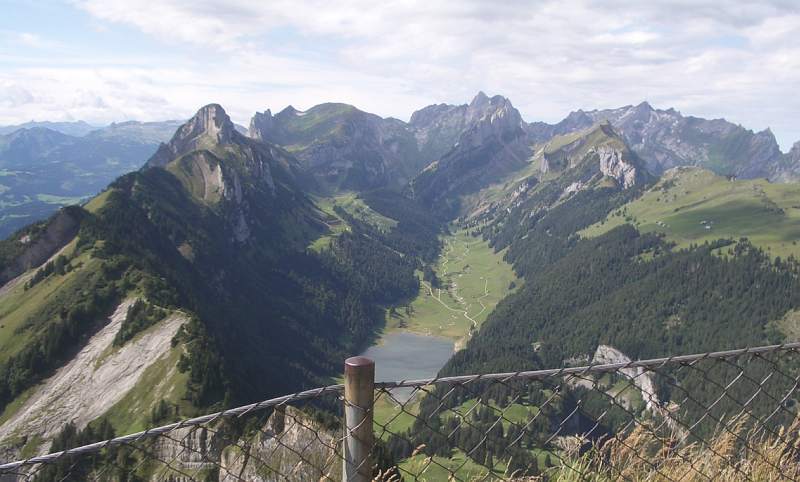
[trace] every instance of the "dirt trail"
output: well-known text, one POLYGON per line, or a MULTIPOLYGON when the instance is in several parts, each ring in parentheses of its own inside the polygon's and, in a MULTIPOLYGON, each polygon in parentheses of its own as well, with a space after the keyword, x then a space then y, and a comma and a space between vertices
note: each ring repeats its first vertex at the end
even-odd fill
MULTIPOLYGON (((448 310, 459 314, 471 322, 471 331, 455 343, 456 350, 463 346, 473 331, 477 329, 478 323, 475 318, 484 312, 487 308, 482 300, 490 294, 488 288, 488 279, 484 279, 485 284, 484 289, 484 294, 474 300, 481 306, 481 310, 474 315, 470 315, 469 310, 470 306, 463 297, 458 294, 458 285, 455 281, 449 285, 447 289, 450 293, 452 297, 462 308, 453 308, 442 300, 441 288, 438 288, 438 293, 434 294, 433 287, 428 283, 422 280, 422 284, 429 292, 430 296, 448 310)), ((441 277, 448 275, 448 265, 451 261, 450 254, 456 250, 451 241, 447 240, 447 246, 445 251, 442 255, 443 259, 441 277)), ((452 261, 466 258, 469 254, 470 250, 470 245, 466 243, 462 243, 464 248, 463 254, 452 261)))
POLYGON ((55 374, 37 386, 34 395, 5 423, 0 428, 0 442, 17 433, 29 436, 38 435, 46 439, 57 433, 65 423, 72 422, 80 428, 106 412, 133 388, 146 369, 169 351, 171 339, 186 320, 183 314, 174 314, 110 353, 106 353, 126 316, 128 308, 135 300, 126 300, 117 307, 108 324, 92 337, 87 344, 69 363, 57 370, 55 374))

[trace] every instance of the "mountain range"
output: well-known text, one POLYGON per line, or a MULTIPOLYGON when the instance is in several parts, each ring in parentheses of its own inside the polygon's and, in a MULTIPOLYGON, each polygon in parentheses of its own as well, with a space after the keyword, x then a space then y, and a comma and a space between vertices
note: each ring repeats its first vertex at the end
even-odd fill
POLYGON ((19 229, 0 243, 0 438, 5 458, 44 451, 66 423, 82 428, 105 419, 120 433, 210 410, 324 384, 337 375, 341 359, 370 345, 395 311, 427 293, 444 240, 456 230, 502 254, 521 282, 478 327, 477 321, 441 373, 504 371, 557 366, 594 352, 600 344, 615 346, 631 356, 656 356, 668 351, 719 349, 735 344, 785 340, 796 329, 791 314, 800 307, 796 240, 800 235, 800 145, 783 154, 769 131, 756 133, 722 120, 702 120, 643 104, 605 111, 574 112, 558 124, 526 123, 507 98, 479 93, 468 105, 431 105, 415 112, 409 122, 380 117, 344 104, 322 104, 301 112, 292 108, 255 114, 245 134, 217 103, 204 106, 186 123, 119 123, 77 136, 42 127, 20 128, 0 138, 0 157, 6 194, 32 198, 50 188, 88 199, 19 229), (31 173, 28 184, 5 183, 31 173))
POLYGON ((647 101, 637 105, 605 110, 574 111, 556 125, 536 122, 529 125, 529 133, 534 140, 542 141, 560 135, 585 129, 601 121, 607 121, 621 132, 627 143, 645 160, 650 171, 658 175, 672 167, 689 165, 703 167, 723 175, 733 175, 744 178, 766 177, 772 179, 795 176, 797 167, 791 164, 791 157, 782 153, 772 132, 768 129, 757 133, 722 119, 709 120, 690 116, 686 117, 674 109, 663 110, 653 108, 647 101))
MULTIPOLYGON (((721 175, 789 181, 800 177, 800 143, 787 153, 782 153, 770 130, 756 133, 721 119, 709 120, 682 115, 674 109, 658 110, 646 103, 614 109, 572 112, 560 123, 525 122, 509 100, 498 95, 490 98, 481 91, 468 105, 435 104, 414 112, 408 122, 367 113, 347 104, 320 104, 302 112, 290 106, 274 115, 270 110, 254 114, 248 129, 235 124, 236 131, 286 149, 317 182, 316 190, 324 194, 387 187, 402 191, 419 172, 426 171, 415 183, 422 199, 431 195, 424 191, 432 189, 441 197, 439 182, 445 182, 447 192, 469 190, 462 182, 476 186, 485 184, 484 179, 464 179, 451 185, 450 169, 470 171, 470 156, 481 159, 480 149, 489 149, 489 137, 505 146, 491 161, 494 175, 515 169, 533 155, 536 146, 557 136, 578 132, 604 121, 609 122, 644 161, 649 172, 658 175, 672 167, 689 165, 707 168, 721 175)), ((41 219, 63 205, 83 202, 117 176, 141 167, 143 161, 174 133, 181 122, 122 122, 99 128, 80 122, 33 122, 0 128, 0 199, 0 236, 6 236, 23 225, 41 219)))

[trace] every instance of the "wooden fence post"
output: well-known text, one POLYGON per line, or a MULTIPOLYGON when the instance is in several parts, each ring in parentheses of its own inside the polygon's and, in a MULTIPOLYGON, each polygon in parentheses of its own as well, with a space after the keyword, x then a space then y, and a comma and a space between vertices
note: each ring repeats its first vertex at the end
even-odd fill
POLYGON ((372 452, 374 444, 373 426, 374 380, 375 366, 373 360, 361 356, 348 358, 345 362, 344 372, 345 426, 343 473, 343 481, 368 482, 372 479, 372 452))

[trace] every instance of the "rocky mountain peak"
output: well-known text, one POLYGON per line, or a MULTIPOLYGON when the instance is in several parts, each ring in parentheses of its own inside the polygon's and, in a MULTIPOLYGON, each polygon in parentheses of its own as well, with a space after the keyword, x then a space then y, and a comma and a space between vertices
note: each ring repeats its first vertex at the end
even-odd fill
POLYGON ((230 118, 219 104, 209 104, 199 109, 196 114, 179 128, 170 141, 166 144, 161 144, 158 150, 145 165, 145 167, 164 166, 172 160, 182 155, 197 149, 206 143, 216 145, 232 143, 237 136, 241 137, 230 118))
POLYGON ((295 115, 300 112, 295 108, 291 105, 289 105, 286 107, 278 113, 275 117, 283 117, 293 115, 295 115))
POLYGON ((274 118, 270 109, 268 109, 262 113, 256 112, 251 119, 248 130, 248 136, 255 139, 266 140, 264 134, 272 130, 274 125, 274 118))
POLYGON ((570 112, 565 119, 560 122, 567 124, 584 124, 588 122, 590 126, 594 122, 592 118, 583 110, 579 109, 580 110, 570 112))
POLYGON ((482 91, 479 91, 469 104, 469 108, 480 109, 486 106, 490 101, 489 97, 482 91))
MULTIPOLYGON (((638 130, 642 126, 650 122, 656 111, 648 102, 644 101, 637 105, 626 107, 617 120, 617 123, 621 126, 626 126, 628 130, 633 129, 638 130)), ((612 118, 607 118, 602 120, 613 122, 612 118)))
POLYGON ((419 128, 427 128, 436 122, 444 115, 459 108, 456 106, 442 103, 427 106, 412 113, 409 123, 412 127, 419 128))
MULTIPOLYGON (((484 93, 485 101, 473 101, 468 108, 467 116, 470 120, 471 127, 462 134, 458 143, 464 145, 478 146, 491 137, 502 140, 502 142, 509 142, 523 134, 523 122, 519 112, 507 98, 498 95, 488 99, 484 93)), ((482 91, 476 98, 480 97, 482 91)))
POLYGON ((222 107, 218 104, 210 104, 203 107, 176 133, 176 137, 179 136, 184 140, 196 138, 201 135, 208 135, 214 137, 218 143, 228 143, 235 131, 235 127, 230 118, 222 107))
POLYGON ((774 134, 771 129, 772 128, 767 127, 767 128, 755 134, 756 138, 765 140, 774 144, 777 145, 777 140, 774 134))
POLYGON ((790 150, 788 154, 791 160, 800 161, 800 141, 797 141, 790 150))

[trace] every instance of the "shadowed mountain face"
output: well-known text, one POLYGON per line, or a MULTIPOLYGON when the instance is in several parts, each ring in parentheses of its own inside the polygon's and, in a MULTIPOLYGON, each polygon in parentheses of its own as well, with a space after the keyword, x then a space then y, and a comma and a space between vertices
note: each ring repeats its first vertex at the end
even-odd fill
MULTIPOLYGON (((251 121, 249 135, 281 146, 293 154, 328 192, 342 190, 361 190, 385 187, 400 189, 430 163, 437 161, 450 152, 463 139, 472 148, 504 137, 503 144, 523 132, 516 129, 523 125, 518 113, 505 98, 498 96, 490 98, 481 91, 469 104, 457 105, 439 104, 426 107, 413 113, 409 123, 366 113, 346 104, 322 104, 305 111, 299 111, 290 106, 273 116, 270 110, 255 115, 251 121), (500 134, 499 131, 508 128, 514 132, 500 134)), ((492 146, 486 152, 494 151, 492 146)))
POLYGON ((416 114, 416 120, 432 132, 462 123, 467 126, 451 149, 429 165, 411 182, 408 191, 411 196, 443 214, 452 215, 458 210, 458 196, 474 192, 505 175, 524 166, 531 153, 521 117, 508 99, 500 96, 489 98, 480 92, 469 106, 444 111, 437 106, 438 118, 434 109, 423 115, 416 114))
POLYGON ((401 121, 389 118, 385 119, 359 110, 349 105, 328 103, 316 106, 302 113, 290 106, 273 116, 269 110, 255 115, 251 121, 249 133, 251 137, 282 146, 299 159, 304 167, 319 181, 320 187, 327 191, 372 189, 382 187, 401 188, 424 164, 411 129, 401 121))
POLYGON ((628 106, 616 109, 573 112, 558 124, 533 123, 528 126, 528 132, 535 141, 541 142, 553 136, 581 130, 601 121, 608 121, 619 131, 631 147, 645 162, 650 171, 657 174, 677 166, 695 166, 704 167, 723 175, 733 175, 745 178, 774 177, 778 175, 783 156, 773 134, 768 130, 756 133, 722 119, 708 120, 689 116, 685 117, 673 109, 664 110, 656 109, 644 102, 636 106, 628 106))

